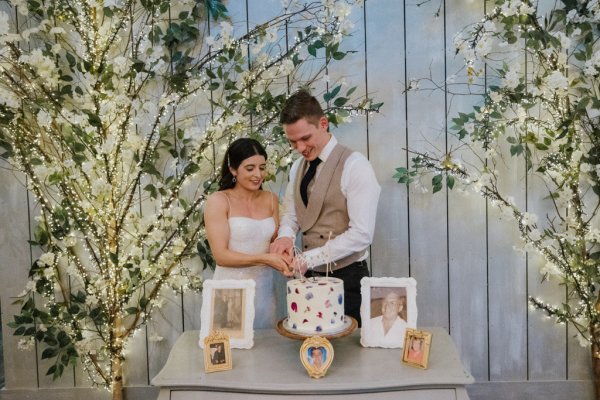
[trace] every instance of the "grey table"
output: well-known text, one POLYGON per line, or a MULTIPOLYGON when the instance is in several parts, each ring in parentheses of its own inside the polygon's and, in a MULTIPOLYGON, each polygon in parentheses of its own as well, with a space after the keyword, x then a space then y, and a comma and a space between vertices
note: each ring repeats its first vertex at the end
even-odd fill
POLYGON ((474 379, 463 367, 451 338, 445 330, 440 328, 423 328, 433 333, 428 369, 424 370, 407 366, 401 362, 402 349, 363 348, 359 343, 360 335, 359 329, 347 337, 331 340, 334 350, 334 360, 326 376, 320 379, 310 378, 300 362, 299 351, 302 341, 283 337, 274 330, 255 330, 254 346, 251 350, 232 349, 232 370, 204 374, 203 350, 198 347, 198 331, 186 331, 176 342, 163 369, 152 381, 153 385, 161 387, 158 400, 170 400, 260 398, 291 400, 317 395, 321 398, 340 399, 339 395, 344 394, 344 399, 384 399, 439 400, 453 399, 468 400, 465 385, 473 383, 474 379))

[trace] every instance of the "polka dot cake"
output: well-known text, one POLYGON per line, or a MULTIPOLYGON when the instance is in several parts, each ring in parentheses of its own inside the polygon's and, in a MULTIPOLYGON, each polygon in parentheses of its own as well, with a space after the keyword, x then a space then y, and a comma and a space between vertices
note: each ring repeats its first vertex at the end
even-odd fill
POLYGON ((287 326, 293 330, 301 333, 314 334, 334 332, 344 327, 344 305, 343 282, 339 278, 325 277, 317 278, 295 279, 287 282, 287 304, 288 318, 286 322, 287 326))

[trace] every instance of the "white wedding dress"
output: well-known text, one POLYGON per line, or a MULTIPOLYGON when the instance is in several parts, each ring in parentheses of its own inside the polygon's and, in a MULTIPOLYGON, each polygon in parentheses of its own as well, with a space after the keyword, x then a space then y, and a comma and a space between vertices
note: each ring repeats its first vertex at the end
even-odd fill
MULTIPOLYGON (((274 275, 275 271, 272 267, 259 265, 250 267, 216 267, 213 279, 253 279, 256 283, 255 299, 254 303, 255 307, 254 329, 275 328, 276 303, 274 291, 274 275)), ((258 254, 268 252, 271 239, 275 231, 275 220, 271 217, 259 220, 246 217, 235 217, 228 218, 230 231, 229 249, 237 252, 249 254, 258 254)))

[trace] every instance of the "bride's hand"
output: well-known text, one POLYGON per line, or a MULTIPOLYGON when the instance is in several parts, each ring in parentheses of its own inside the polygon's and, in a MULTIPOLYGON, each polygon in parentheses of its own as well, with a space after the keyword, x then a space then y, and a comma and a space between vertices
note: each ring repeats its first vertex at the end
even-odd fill
POLYGON ((291 265, 290 265, 292 261, 288 255, 272 253, 266 254, 267 260, 267 264, 277 270, 286 277, 293 277, 293 271, 291 265))

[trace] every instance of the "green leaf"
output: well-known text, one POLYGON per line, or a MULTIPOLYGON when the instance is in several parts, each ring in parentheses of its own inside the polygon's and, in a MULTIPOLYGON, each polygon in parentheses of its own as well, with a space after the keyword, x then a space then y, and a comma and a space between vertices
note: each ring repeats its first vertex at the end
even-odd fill
POLYGON ((337 107, 341 107, 345 105, 347 103, 348 99, 344 97, 339 97, 335 99, 334 104, 337 107))
POLYGON ((447 175, 446 178, 446 184, 449 189, 452 190, 454 186, 455 182, 455 178, 451 175, 447 175))
POLYGON ((20 326, 18 329, 17 328, 13 334, 15 336, 21 336, 25 333, 26 327, 24 326, 20 326))
POLYGON ((58 349, 53 347, 48 347, 42 352, 41 359, 46 359, 56 357, 58 353, 58 349))
POLYGON ((327 102, 328 102, 337 96, 337 95, 341 89, 341 85, 338 85, 332 90, 325 93, 323 97, 326 103, 327 102))

